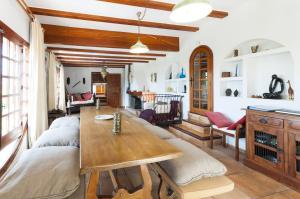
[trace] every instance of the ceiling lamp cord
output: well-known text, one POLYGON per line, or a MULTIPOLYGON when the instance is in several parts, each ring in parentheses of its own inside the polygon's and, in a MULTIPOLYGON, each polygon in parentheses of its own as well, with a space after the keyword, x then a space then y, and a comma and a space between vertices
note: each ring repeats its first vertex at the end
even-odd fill
POLYGON ((139 54, 141 53, 145 53, 149 51, 149 48, 141 42, 140 37, 140 30, 141 22, 144 18, 146 14, 147 9, 145 8, 144 12, 143 13, 139 11, 138 13, 137 11, 138 23, 138 38, 137 43, 132 46, 131 45, 130 52, 131 53, 139 54))

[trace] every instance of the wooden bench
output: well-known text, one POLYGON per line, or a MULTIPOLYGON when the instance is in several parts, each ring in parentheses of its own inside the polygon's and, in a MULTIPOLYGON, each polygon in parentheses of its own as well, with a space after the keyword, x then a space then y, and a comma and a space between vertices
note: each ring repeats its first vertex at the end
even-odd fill
POLYGON ((235 138, 235 160, 238 161, 239 161, 239 140, 242 136, 241 137, 242 132, 240 131, 245 127, 241 125, 238 125, 236 129, 237 130, 227 130, 227 127, 223 128, 218 128, 217 126, 213 125, 211 125, 210 130, 210 137, 211 147, 213 150, 213 139, 215 135, 215 133, 221 134, 223 137, 222 142, 224 147, 226 147, 227 146, 226 141, 226 136, 228 136, 234 138, 235 138))
POLYGON ((177 185, 158 164, 152 164, 151 166, 157 173, 161 180, 159 191, 159 195, 160 199, 199 199, 213 196, 229 192, 234 189, 234 184, 228 177, 224 176, 212 177, 208 178, 204 178, 184 186, 177 185))

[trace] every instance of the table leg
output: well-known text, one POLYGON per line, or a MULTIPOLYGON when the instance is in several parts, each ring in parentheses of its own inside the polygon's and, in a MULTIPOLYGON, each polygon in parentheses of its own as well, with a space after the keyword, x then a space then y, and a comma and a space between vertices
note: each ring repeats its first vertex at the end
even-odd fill
POLYGON ((152 199, 152 182, 148 167, 146 166, 148 165, 141 165, 141 172, 144 184, 143 189, 143 193, 144 199, 152 199))
POLYGON ((97 193, 99 181, 99 177, 100 173, 99 171, 92 171, 90 175, 90 176, 87 189, 86 199, 98 199, 97 193))

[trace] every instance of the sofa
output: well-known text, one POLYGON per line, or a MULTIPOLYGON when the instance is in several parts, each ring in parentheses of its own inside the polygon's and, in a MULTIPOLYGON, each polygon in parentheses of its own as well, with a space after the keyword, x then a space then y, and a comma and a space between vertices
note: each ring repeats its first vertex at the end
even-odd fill
MULTIPOLYGON (((77 93, 69 94, 69 97, 65 99, 70 99, 70 112, 73 113, 79 113, 80 111, 80 107, 87 106, 95 106, 96 104, 96 98, 95 94, 94 94, 90 92, 87 92, 83 93, 77 93)), ((68 108, 68 103, 67 106, 68 108)))

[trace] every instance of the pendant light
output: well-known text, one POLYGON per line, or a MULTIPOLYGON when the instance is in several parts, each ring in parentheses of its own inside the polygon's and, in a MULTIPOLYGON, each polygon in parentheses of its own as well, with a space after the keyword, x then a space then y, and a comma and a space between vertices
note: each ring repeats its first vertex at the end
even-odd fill
POLYGON ((130 48, 130 53, 137 54, 143 53, 147 53, 149 50, 149 49, 146 45, 141 42, 140 37, 140 22, 144 17, 146 13, 146 8, 144 13, 142 17, 141 15, 143 14, 140 12, 138 12, 137 15, 139 21, 138 30, 138 39, 136 43, 132 46, 130 48))
POLYGON ((106 77, 108 73, 107 70, 107 66, 103 66, 105 67, 102 67, 101 72, 100 72, 103 79, 105 80, 106 77))
POLYGON ((193 22, 203 18, 209 15, 212 11, 212 7, 209 0, 183 0, 174 6, 172 11, 170 15, 170 19, 175 22, 180 23, 184 23, 193 22))

